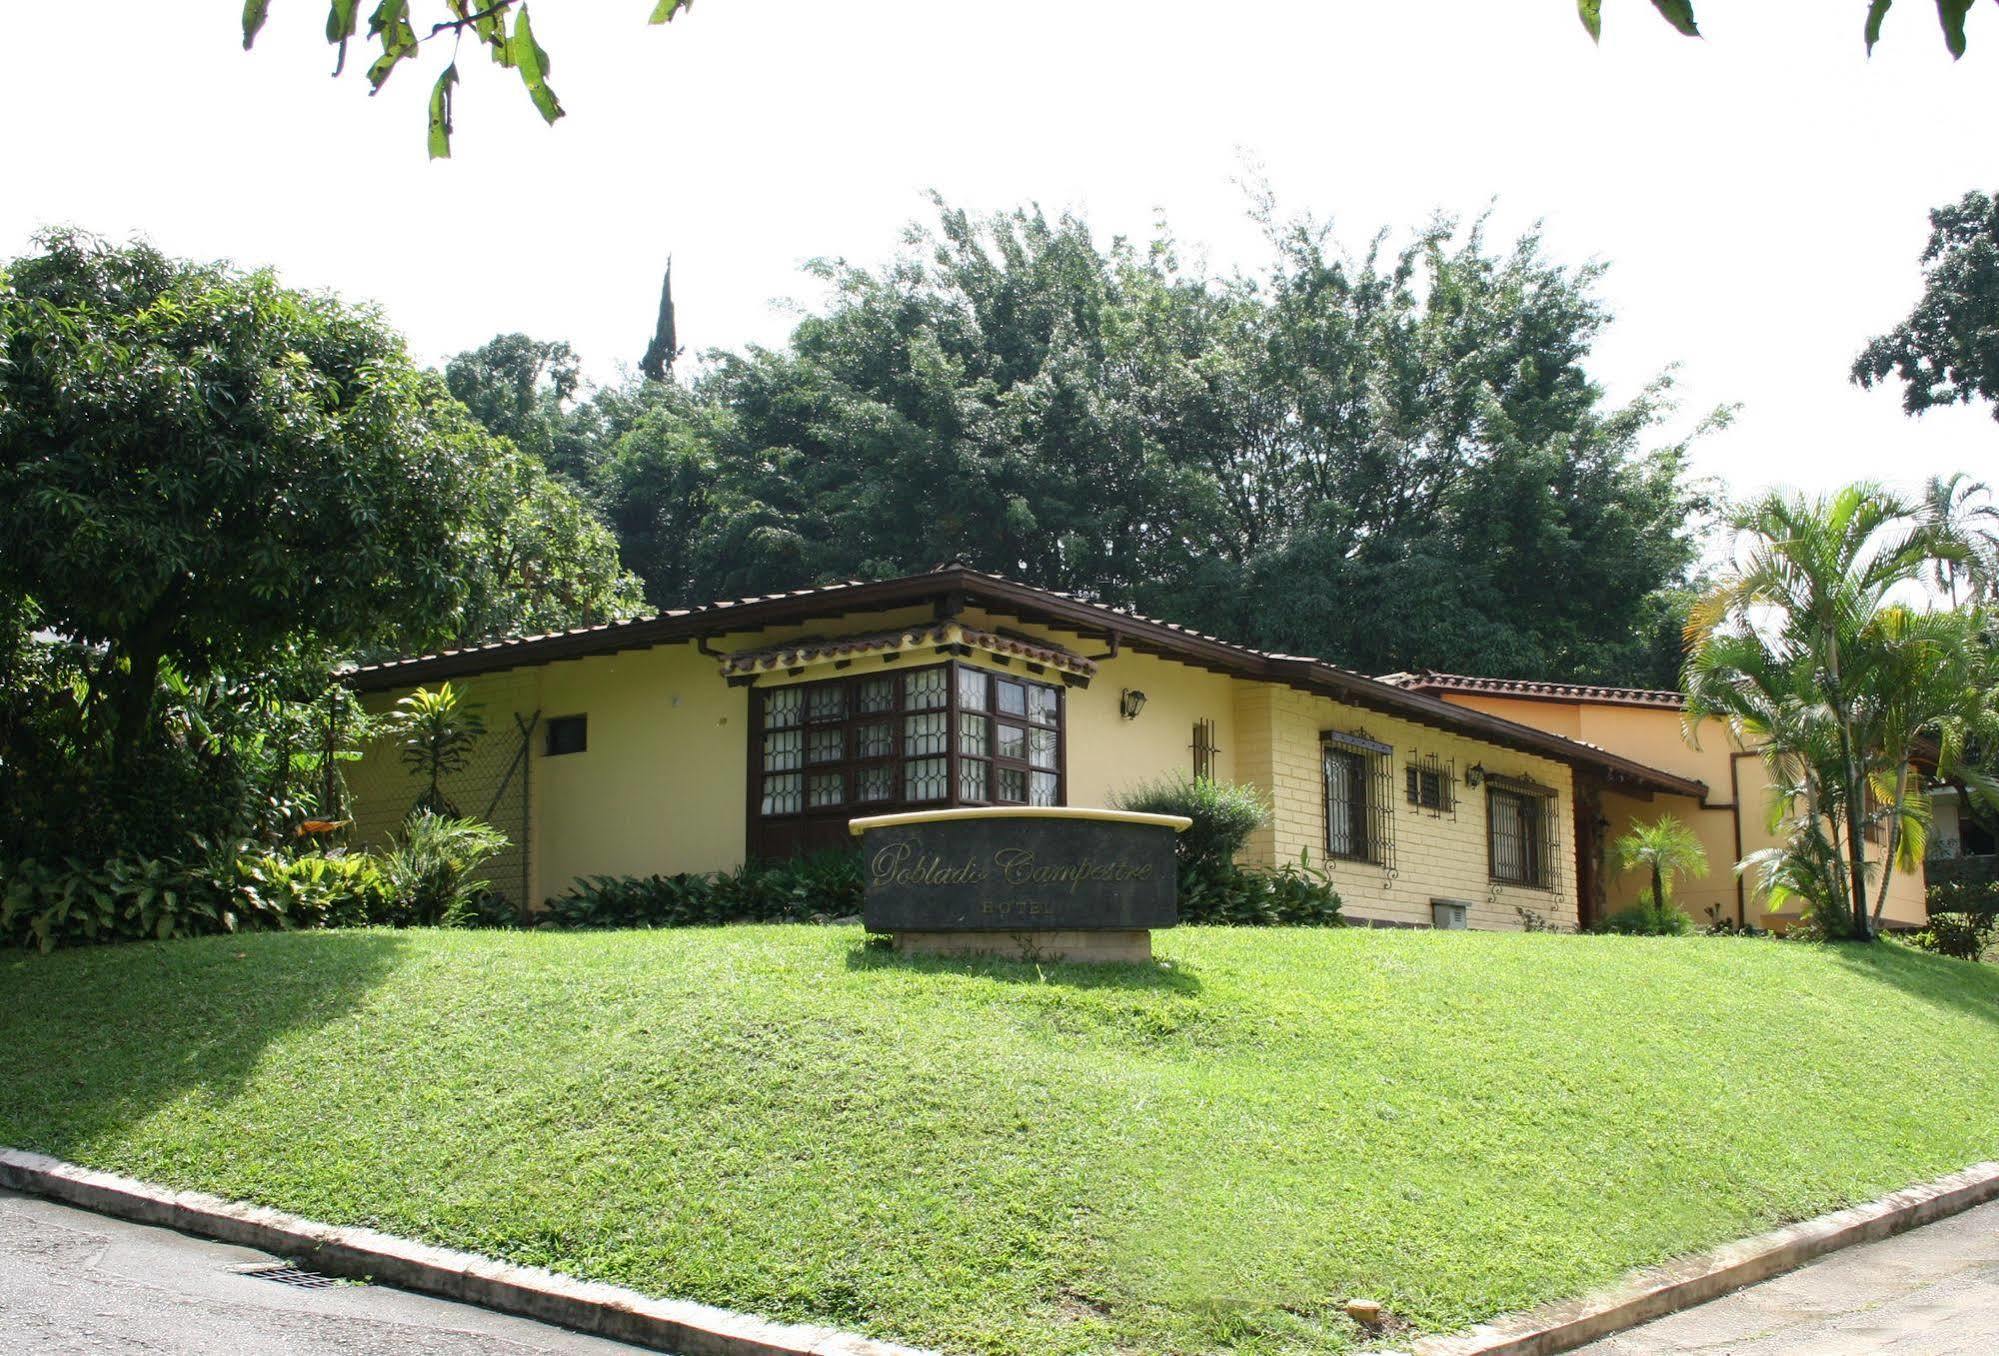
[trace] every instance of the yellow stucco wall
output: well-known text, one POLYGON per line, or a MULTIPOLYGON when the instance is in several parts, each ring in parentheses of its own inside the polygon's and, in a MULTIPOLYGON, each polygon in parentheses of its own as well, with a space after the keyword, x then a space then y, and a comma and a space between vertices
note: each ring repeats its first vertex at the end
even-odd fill
MULTIPOLYGON (((1703 720, 1688 741, 1678 710, 1593 702, 1529 700, 1478 693, 1443 693, 1445 700, 1589 742, 1644 764, 1704 782, 1709 787, 1706 802, 1661 795, 1648 800, 1612 792, 1604 797, 1607 905, 1613 910, 1635 902, 1650 884, 1636 873, 1617 874, 1608 845, 1637 823, 1649 823, 1669 812, 1691 825, 1702 840, 1711 866, 1706 876, 1681 882, 1676 902, 1698 922, 1707 922, 1710 905, 1723 917, 1765 926, 1782 923, 1756 895, 1753 875, 1739 892, 1735 870, 1739 822, 1741 857, 1776 843, 1768 828, 1769 782, 1759 756, 1735 743, 1721 720, 1703 720)), ((1891 923, 1919 924, 1927 917, 1921 868, 1914 872, 1893 872, 1883 919, 1891 923)), ((1878 861, 1881 848, 1870 844, 1869 859, 1878 861)))
MULTIPOLYGON (((587 715, 589 744, 585 752, 549 757, 539 730, 529 746, 531 897, 537 902, 583 875, 719 870, 740 863, 744 852, 747 694, 722 682, 714 660, 679 644, 454 680, 481 709, 490 740, 509 738, 515 717, 587 715)), ((420 788, 396 762, 391 747, 371 747, 347 777, 355 800, 356 840, 376 846, 398 825, 420 788)), ((482 793, 470 783, 495 771, 483 743, 474 768, 444 786, 463 812, 477 814, 482 793)), ((370 709, 387 709, 400 692, 370 696, 370 709)), ((497 826, 513 838, 517 826, 508 821, 497 826)))
POLYGON ((1341 893, 1350 918, 1430 925, 1433 898, 1466 902, 1469 924, 1476 929, 1519 929, 1522 908, 1569 929, 1577 922, 1573 826, 1573 783, 1567 765, 1490 745, 1433 728, 1370 713, 1277 684, 1236 682, 1237 777, 1269 788, 1274 804, 1273 822, 1251 842, 1250 856, 1263 864, 1297 860, 1301 853, 1328 871, 1341 893), (1361 733, 1392 747, 1395 868, 1326 858, 1324 795, 1319 733, 1324 729, 1361 733), (1485 792, 1464 786, 1464 771, 1476 762, 1491 774, 1530 780, 1556 789, 1557 853, 1552 890, 1498 885, 1489 876, 1485 792), (1411 757, 1432 754, 1455 761, 1458 799, 1455 816, 1433 816, 1402 799, 1402 770, 1411 757))

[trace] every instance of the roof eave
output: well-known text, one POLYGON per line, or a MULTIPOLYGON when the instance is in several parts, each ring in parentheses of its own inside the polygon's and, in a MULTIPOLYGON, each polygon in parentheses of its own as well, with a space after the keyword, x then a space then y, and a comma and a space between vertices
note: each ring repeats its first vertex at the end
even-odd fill
POLYGON ((1593 765, 1622 780, 1671 794, 1705 797, 1706 786, 1531 727, 1317 660, 1269 655, 1181 628, 957 566, 918 575, 839 585, 693 609, 635 621, 359 668, 344 675, 350 686, 361 692, 384 691, 506 668, 532 666, 876 609, 934 602, 978 602, 1021 617, 1112 640, 1118 645, 1239 677, 1287 683, 1369 709, 1475 735, 1492 742, 1574 765, 1593 765))

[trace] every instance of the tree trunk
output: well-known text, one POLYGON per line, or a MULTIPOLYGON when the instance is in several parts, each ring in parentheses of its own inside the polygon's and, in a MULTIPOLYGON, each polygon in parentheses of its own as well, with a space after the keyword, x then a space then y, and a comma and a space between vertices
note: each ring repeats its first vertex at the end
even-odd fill
POLYGON ((163 653, 160 645, 142 639, 127 651, 128 670, 118 679, 112 697, 112 731, 111 764, 114 773, 121 777, 129 771, 147 732, 152 716, 163 653))
POLYGON ((1663 879, 1659 865, 1655 860, 1652 866, 1651 871, 1655 903, 1656 907, 1663 912, 1665 905, 1663 879))
POLYGON ((1908 762, 1906 755, 1902 760, 1898 772, 1895 795, 1896 813, 1890 817, 1881 881, 1872 913, 1873 928, 1878 933, 1881 918, 1890 886, 1901 839, 1900 806, 1907 790, 1908 762))
POLYGON ((1849 885, 1851 890, 1852 934, 1856 940, 1871 941, 1873 937, 1869 919, 1865 871, 1865 845, 1861 809, 1864 792, 1861 782, 1852 772, 1849 759, 1849 774, 1848 803, 1846 809, 1846 834, 1850 863, 1849 885))

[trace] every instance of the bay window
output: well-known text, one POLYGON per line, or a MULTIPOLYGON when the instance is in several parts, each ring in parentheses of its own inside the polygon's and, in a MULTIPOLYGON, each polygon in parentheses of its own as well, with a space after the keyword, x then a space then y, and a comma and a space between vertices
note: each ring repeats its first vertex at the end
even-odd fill
POLYGON ((996 804, 1054 806, 1064 803, 1063 688, 969 664, 952 662, 752 690, 751 855, 770 857, 842 845, 849 817, 914 809, 996 804))

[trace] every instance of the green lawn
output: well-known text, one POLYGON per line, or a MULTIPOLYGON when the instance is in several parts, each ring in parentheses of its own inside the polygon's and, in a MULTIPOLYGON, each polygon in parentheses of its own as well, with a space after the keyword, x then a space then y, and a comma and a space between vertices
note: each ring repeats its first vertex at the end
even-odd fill
POLYGON ((1420 1329, 1447 1329, 1608 1281, 1627 1269, 1999 1156, 1999 972, 1884 945, 1867 951, 1750 941, 1353 931, 1181 930, 1161 935, 1162 967, 1087 969, 904 961, 862 947, 855 929, 777 927, 630 934, 318 933, 0 956, 0 1141, 117 1171, 776 1317, 824 1321, 953 1352, 1323 1352, 1356 1344, 1341 1302, 1364 1293, 1420 1329))

